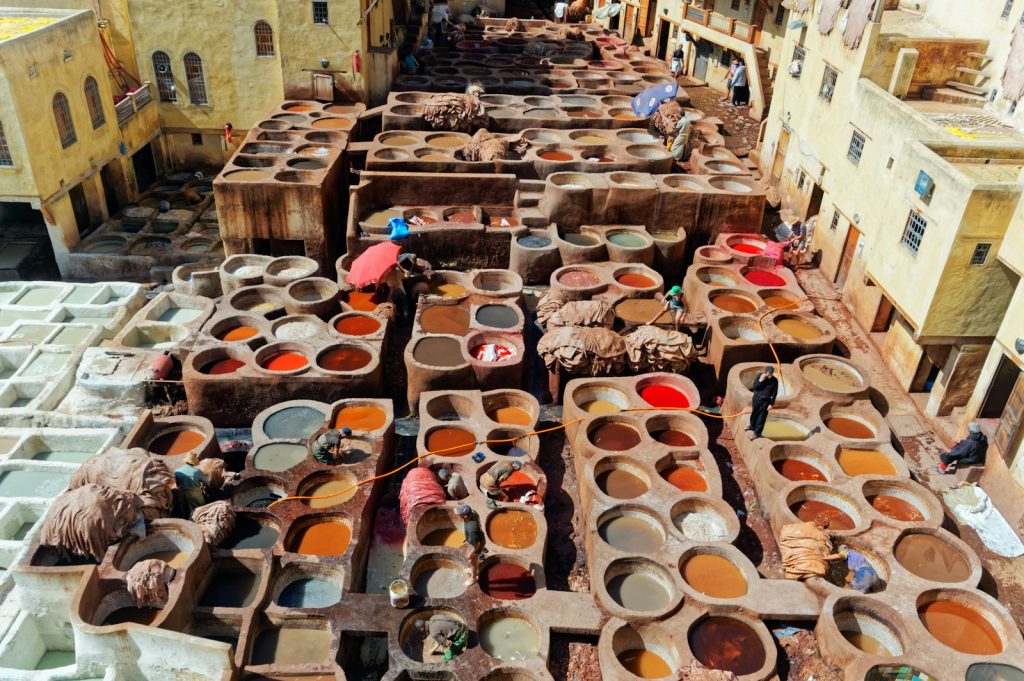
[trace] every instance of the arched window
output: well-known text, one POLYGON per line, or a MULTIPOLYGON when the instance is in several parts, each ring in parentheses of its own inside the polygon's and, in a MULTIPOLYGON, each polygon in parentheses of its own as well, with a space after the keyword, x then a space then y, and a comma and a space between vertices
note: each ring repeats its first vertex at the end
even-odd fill
POLYGON ((254 36, 257 56, 274 56, 275 50, 273 40, 273 31, 270 25, 265 21, 260 20, 254 26, 254 36))
POLYGON ((158 92, 159 100, 165 102, 176 102, 177 98, 170 58, 165 52, 157 51, 152 56, 153 65, 158 92))
POLYGON ((191 52, 185 54, 183 58, 190 102, 192 104, 207 104, 208 102, 202 59, 196 54, 191 52))
POLYGON ((3 127, 2 123, 0 123, 0 166, 13 166, 13 159, 4 128, 3 127))
POLYGON ((84 88, 85 96, 89 111, 93 129, 97 129, 105 123, 105 116, 100 95, 97 81, 92 77, 88 76, 85 81, 84 88))
POLYGON ((75 130, 67 97, 63 93, 57 92, 53 99, 53 111, 61 143, 63 148, 67 148, 77 141, 75 130))

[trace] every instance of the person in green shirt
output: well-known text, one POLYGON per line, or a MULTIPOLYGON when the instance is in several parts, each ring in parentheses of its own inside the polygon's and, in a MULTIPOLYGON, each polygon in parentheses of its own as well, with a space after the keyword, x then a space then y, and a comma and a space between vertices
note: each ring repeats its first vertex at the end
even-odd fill
POLYGON ((479 517, 468 504, 461 504, 456 511, 463 523, 463 531, 468 549, 467 558, 470 565, 469 577, 465 583, 466 587, 475 584, 478 578, 479 563, 485 548, 485 536, 482 529, 479 517))
POLYGON ((414 626, 423 637, 427 645, 426 654, 433 655, 443 653, 444 658, 447 662, 462 653, 469 639, 469 631, 466 624, 450 616, 438 613, 427 620, 421 619, 416 621, 414 626))
POLYGON ((349 441, 353 431, 347 426, 339 430, 332 429, 325 432, 316 439, 313 446, 313 455, 319 462, 329 465, 335 465, 343 463, 346 454, 351 448, 349 441))
POLYGON ((191 518, 193 511, 207 503, 207 494, 211 484, 207 475, 198 466, 198 454, 191 451, 185 458, 185 463, 174 472, 175 484, 179 493, 179 501, 184 518, 191 518))

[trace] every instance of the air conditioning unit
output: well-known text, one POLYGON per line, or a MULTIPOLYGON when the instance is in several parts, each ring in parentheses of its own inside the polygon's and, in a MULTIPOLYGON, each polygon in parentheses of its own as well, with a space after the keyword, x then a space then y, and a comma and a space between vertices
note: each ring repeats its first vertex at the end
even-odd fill
POLYGON ((923 200, 927 201, 931 199, 935 188, 932 178, 925 171, 919 171, 914 190, 923 200))

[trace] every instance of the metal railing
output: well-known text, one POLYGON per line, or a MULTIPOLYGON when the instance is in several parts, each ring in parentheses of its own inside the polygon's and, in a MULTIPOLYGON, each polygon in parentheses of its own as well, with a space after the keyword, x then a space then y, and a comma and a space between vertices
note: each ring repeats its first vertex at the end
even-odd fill
POLYGON ((699 24, 718 32, 735 38, 743 42, 752 44, 756 43, 759 27, 722 15, 711 10, 707 10, 696 6, 689 2, 685 2, 683 9, 683 16, 685 20, 699 24))
POLYGON ((124 127, 129 120, 140 110, 149 104, 153 102, 151 84, 147 81, 134 91, 128 92, 124 98, 115 104, 115 110, 119 127, 124 127))

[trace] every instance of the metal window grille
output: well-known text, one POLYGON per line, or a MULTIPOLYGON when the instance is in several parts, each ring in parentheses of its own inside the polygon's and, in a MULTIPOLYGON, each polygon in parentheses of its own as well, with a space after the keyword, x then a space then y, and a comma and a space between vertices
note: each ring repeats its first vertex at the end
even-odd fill
POLYGON ((13 159, 8 143, 5 130, 4 129, 2 123, 0 123, 0 166, 14 166, 13 159))
POLYGON ((93 77, 90 76, 85 79, 84 90, 93 129, 101 127, 105 122, 105 116, 97 82, 93 77))
POLYGON ((821 87, 819 93, 819 97, 826 102, 831 102, 834 92, 838 76, 838 72, 830 66, 826 65, 824 71, 821 87))
POLYGON ((830 225, 830 231, 836 231, 838 227, 840 220, 840 214, 838 210, 835 210, 830 225))
POLYGON ((927 225, 927 220, 921 215, 915 211, 911 210, 904 230, 901 239, 901 244, 908 248, 912 252, 916 254, 918 252, 924 236, 927 225))
POLYGON ((775 12, 774 22, 776 25, 780 25, 783 23, 785 8, 781 1, 780 2, 775 12))
MULTIPOLYGON (((802 65, 805 61, 806 53, 805 49, 798 45, 794 47, 792 62, 798 62, 802 65)), ((802 68, 795 70, 791 69, 791 73, 794 78, 799 79, 802 74, 802 68)))
POLYGON ((53 111, 62 147, 67 148, 76 142, 77 140, 70 108, 67 98, 64 94, 58 92, 53 99, 53 111))
POLYGON ((852 134, 847 156, 849 160, 858 165, 861 158, 866 143, 866 139, 860 131, 854 130, 852 134))
POLYGON ((191 104, 207 104, 208 100, 205 82, 202 60, 197 54, 191 52, 185 54, 183 59, 190 100, 191 104))
POLYGON ((739 10, 740 8, 740 0, 731 0, 731 9, 734 10, 739 10))
POLYGON ((273 30, 267 22, 263 21, 258 21, 254 27, 254 36, 257 56, 274 56, 275 50, 273 40, 273 30))
POLYGON ((976 245, 970 261, 970 265, 984 265, 987 261, 991 248, 992 243, 978 243, 976 245))
POLYGON ((1007 0, 1004 6, 1002 13, 1001 18, 1005 20, 1010 16, 1014 2, 1014 0, 1007 0))
POLYGON ((177 98, 170 58, 165 52, 159 51, 153 54, 152 58, 158 92, 159 100, 163 102, 176 102, 177 98))
POLYGON ((320 24, 329 24, 328 2, 324 1, 315 1, 312 3, 313 17, 313 23, 320 24))

